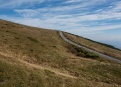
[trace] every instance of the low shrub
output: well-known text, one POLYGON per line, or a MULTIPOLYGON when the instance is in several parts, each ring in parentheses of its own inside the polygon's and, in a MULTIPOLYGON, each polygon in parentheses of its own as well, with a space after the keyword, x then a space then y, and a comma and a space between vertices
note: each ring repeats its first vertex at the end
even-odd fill
POLYGON ((69 46, 68 48, 71 53, 76 54, 76 56, 78 56, 88 58, 98 58, 100 56, 96 54, 85 50, 84 49, 71 45, 73 46, 69 46))
POLYGON ((80 52, 76 54, 78 55, 77 56, 85 57, 86 55, 84 53, 80 52))
POLYGON ((93 58, 98 58, 100 56, 94 53, 88 52, 86 55, 86 57, 93 58))

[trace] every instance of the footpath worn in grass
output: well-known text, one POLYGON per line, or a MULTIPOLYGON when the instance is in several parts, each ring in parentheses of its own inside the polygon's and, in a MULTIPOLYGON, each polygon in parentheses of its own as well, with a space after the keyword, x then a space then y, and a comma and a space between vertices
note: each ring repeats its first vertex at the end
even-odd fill
POLYGON ((120 87, 121 85, 121 65, 106 60, 102 60, 97 57, 96 55, 92 54, 88 55, 90 54, 81 49, 79 49, 67 43, 59 36, 58 31, 31 27, 0 20, 0 87, 120 87), (88 56, 90 57, 85 57, 88 56))

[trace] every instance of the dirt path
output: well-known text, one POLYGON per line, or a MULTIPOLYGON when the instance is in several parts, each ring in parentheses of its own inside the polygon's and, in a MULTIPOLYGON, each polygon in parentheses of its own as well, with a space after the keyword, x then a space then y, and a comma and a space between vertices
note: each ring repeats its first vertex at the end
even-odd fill
POLYGON ((22 64, 28 67, 30 67, 43 70, 48 70, 58 75, 59 75, 69 78, 75 78, 73 79, 78 78, 71 75, 68 75, 70 74, 66 71, 62 72, 57 69, 49 67, 47 67, 35 64, 31 63, 28 62, 19 58, 17 58, 13 56, 6 53, 4 53, 0 52, 0 55, 7 57, 13 58, 18 61, 22 64))
POLYGON ((58 75, 60 75, 66 77, 73 78, 77 78, 73 76, 72 76, 67 73, 63 73, 59 71, 56 69, 51 68, 42 66, 36 64, 32 64, 20 59, 19 60, 19 61, 27 66, 30 66, 37 69, 48 70, 58 75))
POLYGON ((63 32, 59 31, 59 33, 62 39, 67 42, 80 48, 82 48, 90 52, 92 52, 98 54, 100 56, 109 60, 111 60, 120 64, 121 64, 121 60, 119 60, 113 57, 111 57, 107 55, 101 53, 88 48, 80 45, 68 39, 64 36, 63 32))

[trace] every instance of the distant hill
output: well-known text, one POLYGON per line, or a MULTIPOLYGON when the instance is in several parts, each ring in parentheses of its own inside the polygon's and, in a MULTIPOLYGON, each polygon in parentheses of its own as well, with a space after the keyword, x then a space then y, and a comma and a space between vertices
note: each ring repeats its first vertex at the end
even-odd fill
MULTIPOLYGON (((59 36, 59 32, 55 30, 45 29, 32 27, 14 23, 3 20, 0 20, 0 87, 120 87, 121 85, 121 65, 105 59, 98 56, 98 55, 88 52, 83 49, 75 47, 76 46, 71 45, 66 42, 59 36)), ((80 44, 90 48, 117 58, 117 59, 121 59, 121 51, 95 42, 90 41, 85 38, 78 37, 74 35, 67 33, 64 34, 70 39, 80 44)))

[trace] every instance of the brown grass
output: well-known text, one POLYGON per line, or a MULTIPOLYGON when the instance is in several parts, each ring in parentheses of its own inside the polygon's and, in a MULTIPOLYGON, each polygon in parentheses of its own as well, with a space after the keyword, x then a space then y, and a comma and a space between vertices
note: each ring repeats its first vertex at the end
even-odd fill
POLYGON ((87 58, 79 57, 72 53, 71 51, 66 47, 71 46, 67 43, 59 36, 58 31, 25 26, 6 21, 0 20, 0 87, 52 87, 120 87, 121 85, 121 65, 115 63, 109 62, 106 60, 101 61, 93 59, 94 60, 87 58))
POLYGON ((105 54, 116 58, 121 60, 121 51, 119 50, 114 49, 100 44, 89 40, 82 37, 81 37, 67 33, 64 33, 67 38, 77 43, 89 48, 97 51, 105 54))

